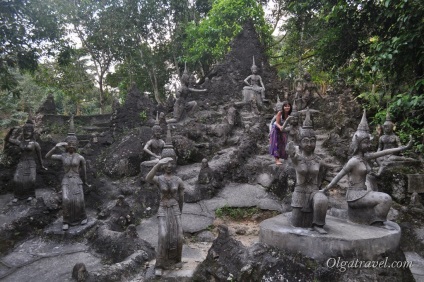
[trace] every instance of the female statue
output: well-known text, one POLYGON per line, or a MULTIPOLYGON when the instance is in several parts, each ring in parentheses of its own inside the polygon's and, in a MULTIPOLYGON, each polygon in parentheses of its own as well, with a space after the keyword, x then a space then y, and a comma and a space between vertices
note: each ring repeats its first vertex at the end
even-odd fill
POLYGON ((67 142, 59 142, 44 157, 62 161, 65 172, 61 185, 62 191, 63 224, 62 229, 65 231, 69 229, 69 225, 73 226, 79 224, 83 225, 87 223, 87 217, 85 207, 83 185, 87 185, 86 180, 86 162, 83 156, 77 153, 78 144, 78 140, 74 132, 73 118, 71 118, 70 132, 65 141, 67 142), (54 150, 60 146, 65 146, 66 152, 62 154, 53 154, 54 150), (80 170, 81 168, 83 181, 80 177, 80 170))
POLYGON ((296 185, 292 197, 292 201, 291 205, 293 209, 291 221, 293 226, 298 227, 308 227, 322 234, 328 233, 322 228, 325 224, 325 220, 328 204, 328 197, 322 192, 318 190, 321 183, 323 171, 323 166, 330 166, 325 163, 317 156, 314 153, 316 145, 316 137, 313 129, 309 111, 307 111, 305 120, 302 128, 300 132, 300 138, 299 149, 297 150, 294 142, 292 140, 287 146, 287 151, 296 171, 296 185))
POLYGON ((260 94, 260 99, 258 99, 258 101, 260 106, 265 99, 265 89, 261 76, 257 74, 258 70, 257 66, 255 64, 255 60, 253 56, 253 63, 251 69, 252 74, 247 77, 244 81, 244 83, 248 86, 246 86, 242 89, 245 89, 252 90, 257 93, 260 94))
POLYGON ((375 152, 369 152, 371 148, 369 129, 366 117, 365 109, 363 115, 357 130, 352 139, 351 148, 352 156, 343 168, 323 191, 325 191, 334 186, 343 176, 348 175, 349 185, 346 195, 348 206, 348 216, 350 220, 354 222, 390 228, 384 225, 390 208, 392 203, 392 199, 388 194, 371 190, 370 185, 366 186, 367 178, 371 172, 370 160, 387 155, 402 151, 412 147, 412 140, 410 140, 407 146, 382 150, 375 152))
POLYGON ((160 202, 158 212, 158 245, 155 271, 157 276, 162 275, 162 270, 174 267, 180 268, 182 255, 183 233, 181 217, 184 199, 184 185, 182 180, 174 174, 176 164, 174 159, 170 157, 166 157, 159 160, 159 161, 146 176, 147 181, 152 182, 158 186, 160 194, 160 202), (156 173, 160 167, 164 167, 164 174, 156 177, 156 173))
POLYGON ((30 202, 35 196, 36 170, 36 157, 44 170, 46 169, 43 165, 40 146, 33 138, 34 130, 34 126, 32 121, 29 119, 23 127, 23 140, 9 138, 7 141, 18 146, 21 151, 21 156, 13 179, 15 184, 14 193, 14 199, 11 201, 15 203, 19 200, 25 199, 30 202))

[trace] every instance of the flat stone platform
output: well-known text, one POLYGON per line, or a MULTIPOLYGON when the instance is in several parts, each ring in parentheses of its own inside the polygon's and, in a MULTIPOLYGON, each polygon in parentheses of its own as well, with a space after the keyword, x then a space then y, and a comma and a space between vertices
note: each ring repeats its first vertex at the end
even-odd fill
POLYGON ((268 244, 281 250, 285 250, 296 253, 300 253, 311 258, 321 260, 338 257, 371 260, 375 259, 380 255, 388 251, 395 250, 398 248, 401 235, 401 231, 399 225, 388 220, 384 223, 394 229, 393 230, 377 227, 353 223, 346 220, 327 215, 325 229, 329 234, 319 234, 318 232, 304 228, 293 227, 290 222, 291 213, 285 213, 263 221, 260 225, 260 242, 268 244))

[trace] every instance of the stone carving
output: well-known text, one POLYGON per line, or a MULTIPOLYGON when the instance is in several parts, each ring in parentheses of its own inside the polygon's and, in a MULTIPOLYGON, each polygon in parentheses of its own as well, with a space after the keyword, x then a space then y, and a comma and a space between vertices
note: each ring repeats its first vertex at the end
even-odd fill
POLYGON ((326 164, 314 153, 316 144, 316 137, 313 129, 309 111, 307 111, 305 120, 302 128, 300 132, 300 137, 299 150, 297 150, 294 142, 292 141, 287 145, 289 157, 290 157, 294 166, 296 173, 296 185, 293 193, 291 205, 293 209, 291 219, 292 225, 296 227, 308 227, 322 234, 328 233, 324 229, 326 215, 328 204, 328 197, 321 191, 318 190, 321 183, 322 169, 326 164))
POLYGON ((286 129, 288 133, 288 138, 287 143, 293 141, 295 145, 299 145, 300 139, 300 132, 301 128, 299 118, 300 118, 300 114, 297 109, 296 102, 297 101, 295 101, 292 106, 292 110, 290 115, 292 116, 292 117, 289 124, 286 128, 286 129))
POLYGON ((157 185, 160 193, 160 202, 158 212, 158 244, 155 271, 156 276, 162 276, 162 269, 179 268, 182 266, 181 259, 182 255, 183 233, 181 217, 184 199, 184 184, 181 178, 175 175, 174 172, 176 165, 176 161, 171 157, 167 157, 161 159, 151 170, 146 176, 146 180, 157 185), (159 168, 164 168, 164 174, 159 176, 155 176, 159 168))
POLYGON ((153 138, 148 141, 145 145, 143 149, 146 153, 150 155, 151 159, 150 161, 146 161, 141 164, 148 166, 153 165, 158 162, 161 157, 162 151, 165 145, 165 142, 161 139, 162 135, 162 129, 159 122, 159 118, 157 114, 156 122, 152 128, 153 134, 153 138))
POLYGON ((20 147, 21 156, 15 172, 13 180, 15 185, 14 192, 14 199, 12 200, 15 204, 19 200, 25 199, 30 202, 35 196, 36 170, 36 159, 38 160, 42 168, 46 169, 43 165, 40 146, 34 139, 34 123, 29 119, 23 127, 22 140, 20 140, 21 138, 14 139, 12 136, 5 140, 20 147))
POLYGON ((181 77, 181 85, 176 93, 176 100, 174 106, 173 114, 173 118, 169 120, 168 119, 168 123, 173 123, 177 122, 183 118, 186 111, 194 112, 197 107, 196 101, 192 101, 188 102, 186 101, 189 93, 192 92, 206 92, 208 89, 197 89, 189 87, 190 81, 190 76, 187 71, 186 65, 182 76, 181 77))
POLYGON ((349 220, 358 223, 384 227, 388 229, 392 229, 389 225, 385 224, 389 210, 392 204, 392 199, 388 194, 371 190, 377 186, 370 182, 372 178, 371 171, 370 160, 405 150, 412 147, 412 138, 409 142, 407 146, 382 150, 375 152, 369 152, 371 148, 369 129, 366 117, 366 113, 364 109, 362 119, 357 130, 352 139, 351 148, 352 156, 342 169, 328 185, 323 191, 325 191, 334 186, 343 176, 348 175, 349 186, 346 195, 348 206, 348 216, 349 220))
POLYGON ((69 229, 69 225, 73 226, 79 224, 84 225, 88 222, 85 207, 83 185, 89 186, 86 181, 86 162, 84 157, 77 153, 78 145, 78 140, 75 134, 73 115, 70 121, 70 127, 68 135, 64 142, 59 142, 46 154, 45 158, 50 159, 58 160, 62 161, 65 173, 61 183, 62 189, 63 226, 61 228, 65 231, 69 229), (59 154, 53 154, 55 149, 60 147, 65 147, 65 153, 59 154), (80 168, 82 173, 82 181, 80 177, 80 168))
POLYGON ((255 60, 253 56, 253 63, 251 68, 252 74, 245 78, 244 83, 248 86, 244 86, 242 94, 243 94, 243 102, 246 103, 251 103, 251 101, 255 101, 254 107, 255 106, 262 106, 264 100, 265 101, 266 101, 265 96, 265 89, 261 76, 257 74, 258 70, 257 66, 255 64, 255 60))
POLYGON ((292 107, 289 102, 285 101, 283 102, 277 102, 276 109, 277 113, 272 120, 270 126, 270 145, 269 152, 275 159, 276 165, 282 165, 280 159, 287 159, 286 147, 287 143, 287 132, 285 129, 288 123, 294 117, 290 115, 292 111, 292 107))
POLYGON ((313 82, 312 81, 311 75, 309 73, 305 73, 303 77, 303 80, 299 79, 295 81, 295 89, 296 93, 295 96, 295 100, 300 104, 299 107, 301 109, 305 109, 305 108, 310 106, 312 99, 316 93, 320 98, 322 98, 315 83, 313 82))
MULTIPOLYGON (((386 119, 383 125, 383 130, 384 134, 379 138, 378 149, 377 151, 380 151, 388 149, 396 148, 401 146, 400 138, 394 133, 394 124, 391 119, 389 111, 387 110, 386 119)), ((408 158, 403 156, 400 156, 397 152, 397 154, 382 156, 384 157, 377 158, 377 161, 380 166, 377 175, 381 175, 387 167, 399 165, 408 163, 412 162, 413 163, 420 162, 412 158, 408 158)))

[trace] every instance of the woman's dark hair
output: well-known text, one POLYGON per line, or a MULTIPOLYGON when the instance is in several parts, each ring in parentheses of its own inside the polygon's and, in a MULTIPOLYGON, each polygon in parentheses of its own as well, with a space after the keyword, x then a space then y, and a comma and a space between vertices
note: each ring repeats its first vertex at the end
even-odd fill
POLYGON ((284 120, 286 118, 284 110, 284 106, 287 104, 290 105, 290 110, 287 116, 291 114, 292 110, 292 105, 287 101, 283 101, 282 104, 282 112, 284 120))

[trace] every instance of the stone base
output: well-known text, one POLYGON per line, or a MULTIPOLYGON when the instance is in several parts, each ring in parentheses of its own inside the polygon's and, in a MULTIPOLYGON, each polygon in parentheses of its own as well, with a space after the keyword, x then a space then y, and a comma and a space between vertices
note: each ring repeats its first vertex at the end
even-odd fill
POLYGON ((44 234, 48 236, 58 236, 61 238, 65 237, 66 238, 76 238, 83 235, 94 226, 97 222, 97 220, 93 218, 88 217, 88 222, 84 225, 78 225, 72 226, 70 225, 68 230, 63 232, 62 228, 63 224, 63 220, 62 217, 61 217, 49 226, 44 230, 44 234))
POLYGON ((352 258, 366 260, 371 260, 375 259, 380 255, 386 252, 398 249, 401 234, 400 228, 396 223, 389 221, 384 222, 394 230, 371 226, 353 223, 346 220, 333 217, 327 215, 325 229, 329 234, 321 234, 306 228, 293 227, 290 222, 291 213, 286 213, 263 221, 260 225, 260 242, 270 245, 279 249, 301 254, 314 259, 323 260, 340 256, 344 258, 352 258))

